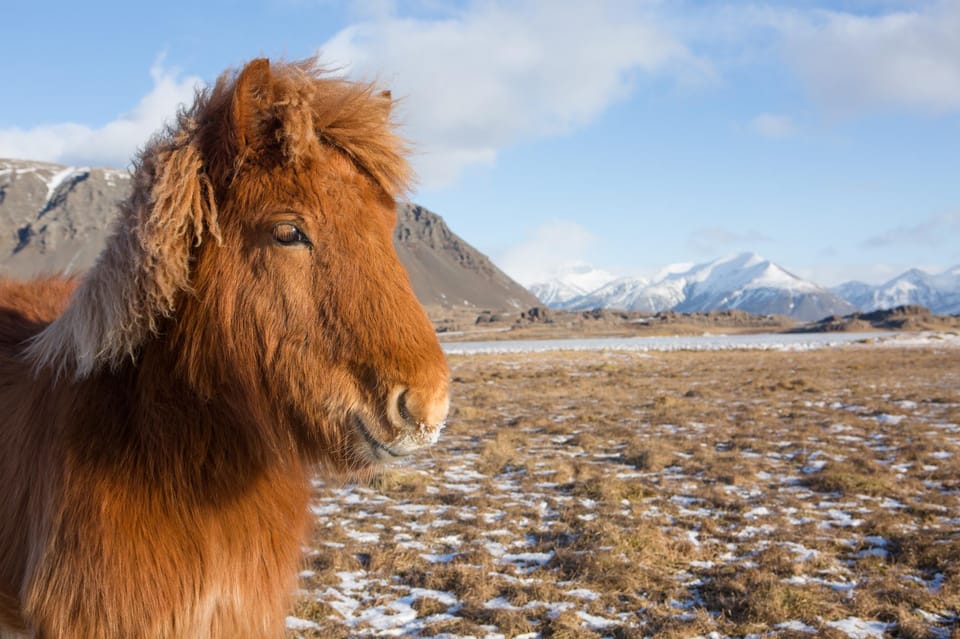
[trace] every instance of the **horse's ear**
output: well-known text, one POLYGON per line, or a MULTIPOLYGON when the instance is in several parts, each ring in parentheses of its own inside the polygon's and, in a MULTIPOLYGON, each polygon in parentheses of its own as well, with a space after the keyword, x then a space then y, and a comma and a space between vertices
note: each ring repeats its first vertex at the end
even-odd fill
POLYGON ((235 81, 231 112, 232 124, 240 153, 256 145, 263 134, 270 118, 269 110, 273 104, 273 84, 269 60, 264 57, 249 62, 242 70, 235 81))

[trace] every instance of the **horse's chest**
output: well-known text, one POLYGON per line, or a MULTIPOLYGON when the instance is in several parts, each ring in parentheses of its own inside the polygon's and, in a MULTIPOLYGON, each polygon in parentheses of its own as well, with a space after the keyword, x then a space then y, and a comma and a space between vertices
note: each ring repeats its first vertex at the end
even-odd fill
POLYGON ((221 511, 206 533, 197 582, 196 618, 203 637, 262 637, 282 634, 285 615, 295 588, 302 544, 306 533, 306 502, 297 507, 289 503, 279 508, 264 509, 261 504, 247 512, 239 512, 236 517, 225 517, 221 511))
POLYGON ((281 537, 268 530, 244 530, 210 538, 199 582, 200 588, 196 603, 199 626, 210 631, 204 636, 219 637, 264 637, 282 631, 282 622, 295 588, 302 534, 281 537))
POLYGON ((119 638, 131 636, 237 638, 282 636, 284 618, 294 589, 301 546, 306 534, 306 490, 288 485, 287 490, 276 491, 279 481, 255 483, 232 500, 219 500, 210 506, 173 508, 139 494, 135 500, 125 491, 107 491, 102 485, 75 500, 64 511, 46 549, 45 558, 33 578, 29 615, 42 636, 119 638))

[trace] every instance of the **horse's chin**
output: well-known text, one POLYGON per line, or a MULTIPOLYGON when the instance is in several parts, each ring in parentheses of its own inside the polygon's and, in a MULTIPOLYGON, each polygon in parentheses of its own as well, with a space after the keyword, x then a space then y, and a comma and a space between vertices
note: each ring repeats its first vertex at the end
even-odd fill
POLYGON ((421 424, 402 429, 399 434, 389 440, 385 440, 376 434, 385 430, 391 430, 388 424, 379 429, 372 425, 371 421, 360 412, 355 412, 350 416, 351 426, 355 437, 356 445, 364 458, 376 465, 390 462, 410 455, 429 447, 437 442, 443 423, 431 428, 421 424))
POLYGON ((374 434, 374 429, 366 418, 358 412, 353 412, 350 418, 358 450, 362 457, 373 465, 383 464, 410 455, 415 450, 407 447, 397 446, 392 442, 387 442, 374 434))

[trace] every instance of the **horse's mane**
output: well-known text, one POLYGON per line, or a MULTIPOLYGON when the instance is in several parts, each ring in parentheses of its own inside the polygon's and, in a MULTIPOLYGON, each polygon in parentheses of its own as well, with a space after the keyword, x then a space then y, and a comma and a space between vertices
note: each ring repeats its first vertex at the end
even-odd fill
POLYGON ((149 142, 134 161, 132 194, 119 205, 119 215, 105 248, 74 293, 65 312, 31 341, 25 352, 37 368, 50 366, 59 373, 82 378, 105 366, 117 367, 125 358, 134 358, 145 338, 158 332, 161 320, 173 315, 181 292, 189 291, 193 247, 208 239, 221 242, 217 201, 241 177, 244 167, 269 160, 303 168, 320 159, 323 146, 337 148, 393 198, 405 192, 412 174, 403 156, 404 144, 391 130, 389 93, 379 93, 369 84, 352 82, 327 74, 314 60, 278 65, 259 60, 248 65, 242 74, 224 73, 212 88, 200 90, 192 107, 180 111, 174 121, 149 142))

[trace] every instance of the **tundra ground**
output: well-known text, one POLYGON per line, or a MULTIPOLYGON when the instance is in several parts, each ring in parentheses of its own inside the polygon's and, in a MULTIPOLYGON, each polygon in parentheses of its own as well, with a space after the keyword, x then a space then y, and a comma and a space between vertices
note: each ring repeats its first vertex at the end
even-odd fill
POLYGON ((317 481, 313 510, 317 525, 301 578, 300 598, 288 621, 289 637, 407 636, 436 637, 839 637, 960 638, 960 348, 887 348, 859 345, 804 352, 547 353, 451 357, 454 407, 448 428, 431 454, 389 467, 373 485, 346 485, 317 481))

